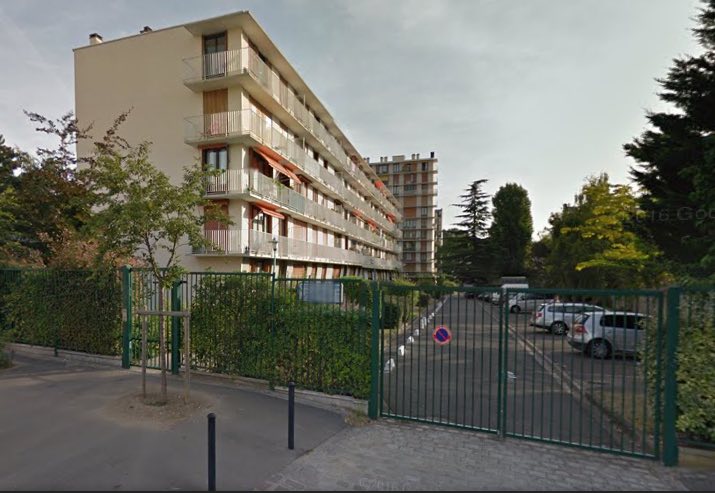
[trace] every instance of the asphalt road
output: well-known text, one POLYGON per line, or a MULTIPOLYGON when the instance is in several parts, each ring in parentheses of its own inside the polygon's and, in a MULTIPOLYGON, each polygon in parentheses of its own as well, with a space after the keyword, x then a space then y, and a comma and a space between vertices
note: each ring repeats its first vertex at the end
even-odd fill
MULTIPOLYGON (((388 369, 390 358, 396 365, 383 377, 383 413, 496 432, 499 394, 499 307, 474 299, 467 299, 460 295, 450 295, 422 330, 419 319, 396 341, 386 340, 382 358, 388 369), (452 334, 452 341, 440 347, 432 338, 432 332, 440 325, 447 326, 452 334)), ((500 341, 505 347, 507 375, 503 408, 506 434, 510 435, 532 437, 602 448, 637 451, 644 448, 641 440, 624 432, 616 421, 589 400, 589 395, 612 393, 614 405, 623 402, 623 389, 635 383, 635 361, 627 359, 595 360, 571 349, 564 336, 555 336, 530 326, 527 315, 510 315, 509 321, 510 332, 500 341), (578 389, 563 383, 572 380, 579 382, 578 389)), ((428 315, 435 307, 430 307, 423 315, 428 315)))

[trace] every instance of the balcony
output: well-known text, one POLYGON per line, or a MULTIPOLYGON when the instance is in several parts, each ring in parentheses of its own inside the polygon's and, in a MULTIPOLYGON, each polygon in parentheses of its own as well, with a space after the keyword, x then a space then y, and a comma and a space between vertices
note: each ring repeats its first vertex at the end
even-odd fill
POLYGON ((293 131, 306 138, 310 144, 324 154, 332 157, 333 164, 337 169, 344 170, 358 188, 378 201, 392 214, 398 216, 399 211, 350 158, 338 141, 305 105, 295 91, 280 80, 279 75, 268 66, 252 48, 213 53, 184 59, 186 70, 183 83, 189 88, 196 92, 231 86, 238 82, 262 104, 279 115, 293 131), (286 115, 298 123, 299 127, 287 123, 286 115))
POLYGON ((364 214, 392 234, 397 230, 396 226, 376 210, 370 207, 370 203, 360 198, 358 194, 346 187, 339 176, 332 173, 314 159, 298 144, 288 138, 283 130, 261 115, 252 110, 237 110, 225 112, 194 116, 185 119, 185 143, 195 145, 220 142, 231 143, 240 143, 247 146, 257 146, 264 145, 272 149, 284 158, 300 168, 298 172, 308 177, 327 192, 364 214))
MULTIPOLYGON (((277 258, 281 259, 336 264, 353 265, 384 270, 398 270, 402 264, 397 260, 375 257, 358 252, 304 241, 281 236, 277 236, 278 242, 277 258)), ((272 234, 251 230, 205 230, 204 235, 215 247, 206 249, 194 249, 193 254, 210 256, 219 255, 235 255, 251 257, 272 258, 273 253, 272 234)))
POLYGON ((235 170, 231 169, 211 177, 207 180, 206 189, 207 196, 212 197, 219 195, 229 197, 239 197, 248 201, 254 201, 260 199, 268 201, 277 205, 281 211, 293 215, 299 215, 309 222, 325 227, 369 244, 374 247, 394 252, 398 249, 396 242, 380 236, 359 226, 353 221, 345 218, 341 213, 308 199, 299 193, 254 170, 235 170))

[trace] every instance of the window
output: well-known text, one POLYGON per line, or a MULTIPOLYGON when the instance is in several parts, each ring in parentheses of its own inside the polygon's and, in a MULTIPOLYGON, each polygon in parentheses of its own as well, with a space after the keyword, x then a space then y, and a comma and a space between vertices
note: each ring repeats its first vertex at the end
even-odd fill
POLYGON ((400 171, 400 164, 394 164, 393 167, 393 173, 399 173, 400 171))
POLYGON ((227 49, 227 41, 226 32, 203 37, 203 55, 204 53, 203 74, 204 78, 219 77, 224 76, 226 72, 226 58, 225 54, 227 49))
POLYGON ((429 207, 421 207, 421 216, 427 216, 429 213, 429 207))
POLYGON ((379 169, 379 173, 384 174, 388 173, 389 171, 389 166, 387 165, 380 165, 379 169))
POLYGON ((427 226, 427 222, 426 220, 422 220, 421 223, 421 228, 423 229, 427 229, 428 225, 427 226))
POLYGON ((416 185, 405 185, 404 188, 405 192, 411 191, 415 191, 416 189, 416 185))
POLYGON ((226 170, 228 166, 228 147, 221 147, 219 148, 203 149, 203 164, 210 170, 226 170))
POLYGON ((404 221, 404 227, 407 228, 415 228, 416 226, 416 220, 412 219, 404 221))
POLYGON ((424 171, 428 171, 428 164, 427 162, 423 162, 421 165, 421 170, 424 171))
POLYGON ((634 315, 615 314, 617 315, 604 315, 601 319, 600 324, 601 326, 621 328, 632 329, 641 328, 639 325, 641 318, 634 315))

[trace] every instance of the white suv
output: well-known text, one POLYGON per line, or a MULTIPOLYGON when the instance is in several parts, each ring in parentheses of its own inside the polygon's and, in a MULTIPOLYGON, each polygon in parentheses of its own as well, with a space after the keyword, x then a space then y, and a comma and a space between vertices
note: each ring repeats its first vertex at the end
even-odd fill
POLYGON ((553 301, 553 296, 539 293, 523 292, 517 292, 509 299, 509 310, 511 313, 530 312, 534 311, 541 305, 545 303, 549 303, 553 301))
POLYGON ((597 305, 593 305, 584 303, 568 302, 554 302, 540 305, 538 309, 533 312, 531 319, 531 325, 537 327, 543 328, 552 333, 558 335, 562 335, 567 332, 577 317, 586 312, 603 312, 605 309, 597 305))
POLYGON ((610 312, 585 313, 575 320, 572 329, 568 332, 567 339, 571 346, 595 358, 604 359, 611 356, 615 353, 636 354, 645 340, 645 326, 649 315, 633 312, 610 312))

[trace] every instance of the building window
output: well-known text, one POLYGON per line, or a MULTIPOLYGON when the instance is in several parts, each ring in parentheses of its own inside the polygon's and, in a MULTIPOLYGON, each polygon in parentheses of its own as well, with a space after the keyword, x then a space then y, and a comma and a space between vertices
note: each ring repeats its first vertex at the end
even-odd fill
POLYGON ((226 170, 228 166, 228 147, 221 147, 219 148, 203 149, 203 164, 210 170, 226 170))
POLYGON ((421 228, 423 229, 427 229, 428 225, 427 226, 427 222, 426 220, 422 220, 421 223, 421 228))
POLYGON ((422 184, 421 186, 421 190, 424 192, 428 191, 428 185, 426 184, 422 184))
POLYGON ((429 211, 429 207, 421 207, 421 216, 423 217, 428 216, 429 211))
POLYGON ((379 173, 384 174, 388 173, 389 171, 389 166, 387 165, 380 165, 379 169, 379 173))
POLYGON ((393 167, 393 173, 399 173, 400 171, 400 164, 394 164, 393 167))
POLYGON ((404 188, 405 192, 410 191, 415 191, 416 189, 416 185, 412 184, 410 185, 405 185, 404 188))
POLYGON ((428 164, 427 162, 423 162, 421 165, 421 170, 424 171, 428 171, 428 164))

